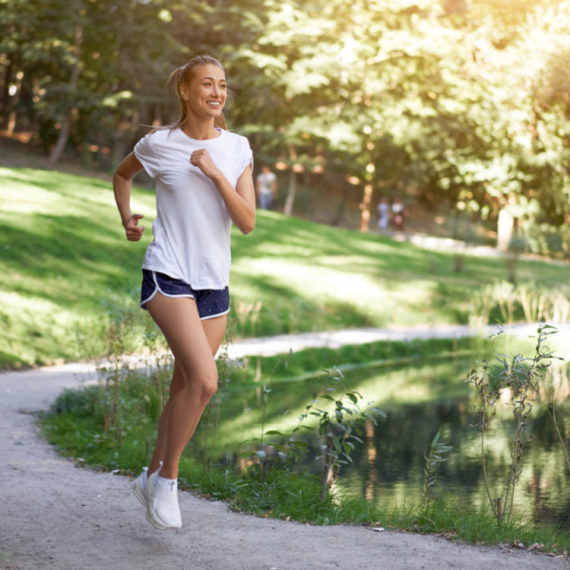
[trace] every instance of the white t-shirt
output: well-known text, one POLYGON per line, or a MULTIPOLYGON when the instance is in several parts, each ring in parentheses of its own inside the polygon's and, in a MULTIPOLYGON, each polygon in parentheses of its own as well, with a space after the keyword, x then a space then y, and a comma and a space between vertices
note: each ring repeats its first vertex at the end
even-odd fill
POLYGON ((260 174, 257 178, 257 182, 259 183, 259 194, 273 194, 273 184, 276 179, 276 174, 270 172, 260 174))
POLYGON ((182 279, 196 289, 222 289, 228 286, 231 257, 230 244, 231 221, 226 207, 214 183, 197 167, 190 163, 191 154, 197 150, 206 149, 219 169, 234 188, 239 178, 247 166, 253 167, 253 157, 248 141, 245 137, 219 129, 220 136, 214 139, 202 140, 191 139, 180 129, 163 129, 147 135, 136 144, 134 153, 148 174, 156 180, 156 195, 157 215, 152 227, 154 238, 146 252, 143 268, 167 274, 173 278, 182 279))

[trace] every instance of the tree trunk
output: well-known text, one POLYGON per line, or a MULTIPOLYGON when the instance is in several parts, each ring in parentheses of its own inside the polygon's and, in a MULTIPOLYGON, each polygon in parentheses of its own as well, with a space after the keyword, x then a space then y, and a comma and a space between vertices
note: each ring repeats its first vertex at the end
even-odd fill
POLYGON ((335 215, 332 221, 331 220, 331 225, 336 226, 340 225, 344 213, 346 209, 346 203, 348 198, 349 192, 349 187, 347 182, 343 180, 341 197, 339 201, 337 206, 335 215))
MULTIPOLYGON (((50 166, 54 166, 59 159, 68 140, 72 117, 77 114, 77 108, 73 107, 63 120, 59 132, 57 140, 53 148, 48 161, 50 166)), ((79 65, 81 53, 82 37, 82 29, 79 25, 76 27, 75 38, 76 41, 74 50, 75 52, 75 60, 72 69, 70 84, 70 97, 73 98, 77 89, 77 85, 79 76, 79 65)))
POLYGON ((3 87, 0 102, 0 114, 2 117, 1 125, 7 126, 8 122, 8 113, 10 96, 9 91, 10 83, 11 83, 14 65, 14 61, 13 57, 9 57, 7 66, 5 68, 3 82, 3 87))
POLYGON ((373 188, 372 184, 370 183, 365 185, 363 199, 360 205, 361 217, 360 232, 368 232, 369 228, 370 212, 370 205, 372 196, 373 188))
POLYGON ((289 187, 287 196, 284 208, 284 215, 291 215, 293 210, 293 206, 296 192, 297 186, 296 172, 291 168, 290 172, 289 183, 289 187))
POLYGON ((15 129, 17 116, 16 107, 19 101, 21 90, 22 82, 24 75, 23 71, 19 71, 16 75, 16 90, 12 98, 11 106, 10 104, 9 106, 11 109, 9 113, 6 128, 6 136, 12 136, 15 129))
POLYGON ((113 143, 112 168, 114 170, 126 155, 127 145, 136 130, 136 125, 140 122, 139 112, 135 111, 131 121, 123 120, 119 122, 115 135, 113 137, 113 143))
POLYGON ((508 210, 507 208, 502 208, 499 212, 497 225, 498 229, 497 234, 497 250, 506 252, 508 251, 510 242, 514 231, 514 218, 508 210))
POLYGON ((294 201, 297 188, 297 181, 295 169, 295 162, 297 159, 297 154, 294 146, 291 143, 289 146, 289 151, 291 166, 289 182, 289 187, 284 208, 284 215, 292 215, 294 201))

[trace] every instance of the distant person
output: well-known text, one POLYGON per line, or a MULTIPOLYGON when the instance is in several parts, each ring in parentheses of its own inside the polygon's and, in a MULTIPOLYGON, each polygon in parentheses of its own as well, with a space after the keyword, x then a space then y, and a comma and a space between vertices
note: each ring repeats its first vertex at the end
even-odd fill
POLYGON ((258 175, 256 182, 256 190, 259 200, 260 208, 264 210, 268 210, 272 208, 273 202, 277 192, 277 176, 270 170, 269 166, 263 166, 262 173, 258 175))
POLYGON ((397 198, 392 205, 392 209, 394 229, 397 231, 404 231, 404 222, 407 212, 403 203, 401 199, 397 198))
POLYGON ((220 62, 211 56, 194 57, 171 75, 179 101, 181 114, 177 123, 151 132, 138 142, 134 149, 119 165, 113 179, 117 204, 128 241, 140 241, 145 228, 137 223, 144 216, 130 212, 131 180, 143 168, 156 182, 157 216, 153 224, 154 239, 147 250, 143 265, 141 308, 146 309, 162 331, 174 356, 173 375, 168 399, 160 416, 156 445, 149 466, 132 484, 134 493, 146 509, 146 518, 156 528, 162 530, 182 527, 177 494, 177 480, 180 456, 193 434, 205 408, 218 386, 218 374, 214 358, 224 335, 229 307, 230 233, 232 222, 246 235, 255 225, 255 193, 252 175, 252 152, 246 138, 226 131, 222 112, 227 96, 225 72, 220 62))
POLYGON ((379 204, 377 209, 378 213, 378 226, 382 232, 386 232, 387 230, 390 218, 390 206, 386 197, 382 197, 379 204))

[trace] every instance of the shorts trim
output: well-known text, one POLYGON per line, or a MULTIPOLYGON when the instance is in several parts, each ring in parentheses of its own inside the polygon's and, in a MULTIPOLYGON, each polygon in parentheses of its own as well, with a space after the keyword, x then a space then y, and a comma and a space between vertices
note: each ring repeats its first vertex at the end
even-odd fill
MULTIPOLYGON (((157 276, 157 272, 152 270, 146 270, 148 275, 148 273, 152 274, 152 293, 146 298, 140 302, 141 309, 148 310, 145 305, 149 302, 159 293, 166 298, 186 298, 193 299, 198 305, 198 301, 193 293, 171 294, 164 292, 160 286, 157 276)), ((227 315, 230 311, 230 307, 228 306, 227 310, 214 314, 209 314, 205 316, 200 316, 200 307, 198 307, 199 320, 208 320, 227 315)))
POLYGON ((229 309, 225 311, 214 315, 210 315, 205 317, 201 317, 200 320, 208 320, 226 315, 227 314, 230 312, 230 308, 227 308, 229 309))
POLYGON ((152 271, 153 278, 155 285, 156 289, 151 297, 151 300, 156 294, 158 292, 165 297, 172 298, 190 298, 195 300, 194 296, 188 293, 189 294, 174 295, 165 293, 160 287, 158 281, 156 277, 156 272, 152 271))
POLYGON ((152 300, 156 295, 158 293, 165 297, 172 298, 188 298, 195 299, 195 297, 189 294, 177 295, 173 295, 165 293, 160 287, 157 280, 155 271, 151 271, 153 278, 155 288, 151 295, 147 298, 141 301, 140 305, 142 309, 146 310, 146 304, 152 300))

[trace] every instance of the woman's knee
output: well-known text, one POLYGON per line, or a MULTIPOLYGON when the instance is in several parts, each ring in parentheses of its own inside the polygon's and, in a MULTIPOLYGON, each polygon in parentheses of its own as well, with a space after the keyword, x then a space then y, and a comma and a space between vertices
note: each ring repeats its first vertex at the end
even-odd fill
POLYGON ((214 395, 218 388, 218 376, 217 369, 214 365, 214 368, 202 377, 200 381, 201 387, 205 398, 210 399, 214 395))
POLYGON ((214 395, 218 387, 218 376, 216 364, 212 362, 212 366, 206 370, 202 370, 200 374, 187 374, 184 389, 189 391, 187 393, 192 394, 194 398, 197 396, 206 402, 214 395))

